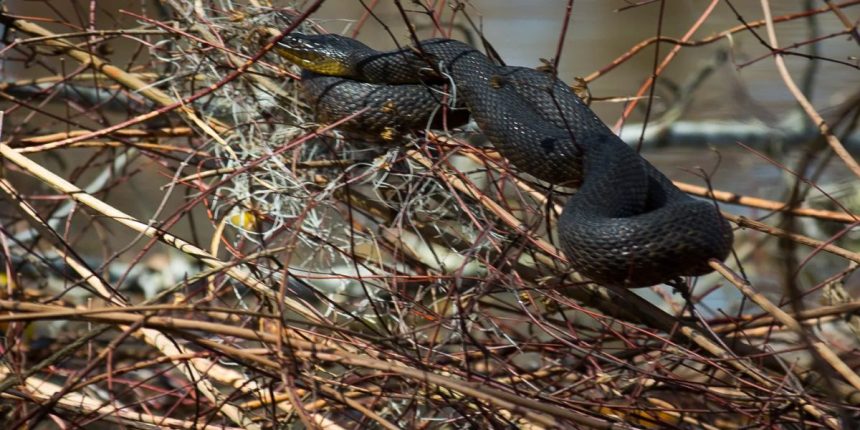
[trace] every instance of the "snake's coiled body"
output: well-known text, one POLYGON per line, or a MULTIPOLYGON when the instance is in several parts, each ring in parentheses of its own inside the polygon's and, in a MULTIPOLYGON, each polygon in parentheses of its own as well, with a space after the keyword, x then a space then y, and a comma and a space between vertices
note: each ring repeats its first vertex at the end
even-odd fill
POLYGON ((668 179, 610 131, 565 84, 549 74, 529 68, 497 66, 482 53, 458 41, 443 39, 421 41, 420 47, 389 52, 378 52, 352 39, 332 35, 288 36, 281 46, 281 53, 314 73, 305 74, 304 91, 322 117, 335 120, 368 106, 366 113, 354 119, 354 124, 367 129, 390 128, 398 115, 410 126, 423 126, 438 108, 441 93, 432 85, 451 80, 458 100, 462 101, 488 139, 518 168, 549 183, 579 187, 579 191, 568 200, 557 226, 563 249, 577 271, 597 282, 632 287, 652 285, 679 277, 709 273, 708 259, 724 259, 732 249, 732 230, 712 203, 691 198, 674 186, 668 179), (394 113, 394 119, 379 112, 394 113))

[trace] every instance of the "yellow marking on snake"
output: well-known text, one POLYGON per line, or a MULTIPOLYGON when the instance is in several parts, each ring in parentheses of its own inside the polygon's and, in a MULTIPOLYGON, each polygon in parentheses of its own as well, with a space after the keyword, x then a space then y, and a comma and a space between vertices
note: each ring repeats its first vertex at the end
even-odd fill
POLYGON ((320 74, 335 76, 346 76, 351 72, 349 67, 336 59, 334 59, 322 54, 303 50, 296 50, 282 46, 278 46, 274 48, 277 53, 289 61, 297 65, 303 69, 320 74))
POLYGON ((390 99, 385 102, 381 108, 381 112, 388 114, 396 114, 397 109, 396 108, 396 104, 393 99, 392 101, 390 99))
POLYGON ((396 140, 399 135, 399 134, 396 129, 395 129, 391 127, 386 127, 380 134, 380 138, 384 140, 385 141, 390 142, 396 140))

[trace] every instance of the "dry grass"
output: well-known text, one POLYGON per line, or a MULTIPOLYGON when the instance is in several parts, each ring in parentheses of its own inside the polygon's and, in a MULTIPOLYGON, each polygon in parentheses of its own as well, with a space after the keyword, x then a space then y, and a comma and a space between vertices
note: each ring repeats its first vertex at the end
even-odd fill
MULTIPOLYGON (((4 123, 0 144, 0 311, 5 336, 0 353, 0 411, 12 426, 79 428, 98 424, 134 428, 572 428, 712 428, 773 427, 839 428, 860 418, 855 331, 858 303, 845 284, 860 262, 849 236, 858 223, 847 196, 828 209, 808 207, 807 194, 822 196, 815 179, 793 181, 786 201, 738 195, 693 184, 680 184, 687 192, 769 212, 762 221, 739 217, 725 206, 726 217, 738 225, 736 255, 712 274, 689 282, 695 304, 692 309, 665 287, 655 287, 652 302, 633 291, 601 288, 571 273, 549 230, 567 194, 523 178, 492 150, 461 131, 433 131, 404 137, 400 145, 383 145, 341 135, 334 124, 317 124, 299 96, 291 67, 266 51, 291 27, 317 32, 314 1, 298 9, 269 7, 255 0, 243 3, 166 0, 157 8, 113 11, 111 29, 93 21, 107 2, 92 1, 73 20, 57 9, 36 17, 9 12, 3 19, 11 34, 1 56, 14 70, 0 86, 4 123), (777 294, 763 294, 746 276, 778 265, 777 294), (751 301, 714 308, 707 300, 723 290, 751 301), (836 231, 807 229, 812 219, 836 231), (762 249, 782 258, 762 259, 762 249)), ((823 31, 857 36, 849 21, 856 0, 746 23, 699 40, 691 38, 717 2, 710 5, 680 41, 655 36, 584 80, 593 82, 658 39, 674 48, 654 70, 663 71, 677 52, 816 14, 837 14, 847 27, 823 31)), ((818 155, 832 150, 849 171, 857 166, 836 134, 856 127, 857 106, 848 106, 830 127, 819 127, 829 147, 810 144, 795 169, 809 172, 818 155)), ((449 9, 446 2, 416 3, 400 9, 405 20, 435 15, 439 22, 467 22, 472 7, 449 9)), ((653 88, 646 75, 639 96, 653 88)), ((808 102, 804 114, 821 118, 808 102)), ((776 33, 768 31, 770 46, 777 47, 776 33)), ((355 29, 374 16, 356 18, 355 29)))

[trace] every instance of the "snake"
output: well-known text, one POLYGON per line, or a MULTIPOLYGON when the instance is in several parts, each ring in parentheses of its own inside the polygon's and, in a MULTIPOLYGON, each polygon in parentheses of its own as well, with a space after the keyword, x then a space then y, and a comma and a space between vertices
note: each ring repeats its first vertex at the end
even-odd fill
MULTIPOLYGON (((464 109, 498 151, 519 170, 547 183, 579 189, 564 204, 556 224, 557 238, 573 269, 596 283, 631 288, 674 282, 685 276, 698 276, 712 272, 711 260, 724 261, 732 250, 733 232, 715 202, 686 195, 633 148, 616 136, 566 84, 550 71, 500 65, 472 46, 453 39, 428 39, 392 51, 378 51, 354 39, 339 35, 290 33, 275 46, 278 53, 302 69, 301 82, 303 97, 312 105, 318 117, 326 122, 349 117, 344 128, 394 137, 410 129, 422 129, 432 125, 453 98, 452 113, 464 109)), ((464 122, 463 115, 455 116, 454 125, 464 122)))

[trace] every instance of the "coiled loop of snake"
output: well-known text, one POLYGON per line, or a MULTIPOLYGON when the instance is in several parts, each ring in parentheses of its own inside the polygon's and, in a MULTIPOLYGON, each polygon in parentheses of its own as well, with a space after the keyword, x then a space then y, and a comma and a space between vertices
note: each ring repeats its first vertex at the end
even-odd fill
POLYGON ((709 259, 724 260, 732 247, 732 230, 712 202, 694 199, 678 189, 666 177, 610 131, 567 85, 548 73, 526 68, 498 66, 482 53, 461 42, 448 39, 423 40, 418 46, 390 52, 378 52, 355 40, 335 35, 291 35, 279 44, 278 52, 305 69, 302 86, 305 94, 321 118, 333 120, 368 106, 367 112, 352 121, 353 128, 368 130, 386 129, 399 122, 406 128, 422 128, 439 108, 439 91, 426 84, 452 79, 459 100, 463 101, 483 133, 510 162, 525 172, 554 184, 580 187, 566 204, 557 225, 560 242, 574 269, 596 282, 627 287, 640 287, 710 272, 709 259))

